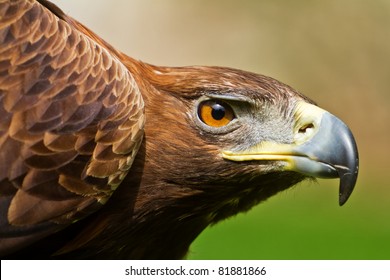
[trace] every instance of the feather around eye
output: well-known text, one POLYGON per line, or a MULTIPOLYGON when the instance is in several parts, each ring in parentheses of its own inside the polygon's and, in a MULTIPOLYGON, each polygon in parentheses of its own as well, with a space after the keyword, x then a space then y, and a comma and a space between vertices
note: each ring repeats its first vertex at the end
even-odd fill
POLYGON ((222 127, 228 125, 235 117, 234 112, 230 105, 225 102, 218 100, 208 100, 199 104, 198 111, 198 115, 202 122, 211 127, 222 127))

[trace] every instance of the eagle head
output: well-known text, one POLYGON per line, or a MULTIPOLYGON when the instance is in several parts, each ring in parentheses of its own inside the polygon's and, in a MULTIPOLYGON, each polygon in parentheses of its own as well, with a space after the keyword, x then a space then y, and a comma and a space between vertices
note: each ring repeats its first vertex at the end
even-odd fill
POLYGON ((130 181, 121 185, 122 191, 132 185, 139 185, 134 200, 132 221, 136 224, 140 221, 149 224, 153 232, 159 232, 160 240, 150 247, 150 252, 170 257, 183 257, 193 239, 207 226, 240 212, 248 210, 255 205, 305 179, 322 178, 340 178, 339 204, 344 204, 354 188, 358 171, 358 156, 355 141, 349 128, 338 118, 317 106, 309 99, 288 86, 272 78, 236 69, 216 67, 183 67, 177 68, 159 67, 143 64, 143 77, 147 77, 148 84, 144 87, 148 93, 144 95, 146 120, 145 129, 145 139, 132 169, 127 177, 130 181), (173 251, 166 249, 165 243, 172 248, 182 248, 173 251))

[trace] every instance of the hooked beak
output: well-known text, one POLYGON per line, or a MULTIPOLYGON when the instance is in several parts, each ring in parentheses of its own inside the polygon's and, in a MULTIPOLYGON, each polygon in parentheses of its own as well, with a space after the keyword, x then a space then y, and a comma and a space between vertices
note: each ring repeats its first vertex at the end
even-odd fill
POLYGON ((347 201, 353 190, 358 176, 358 152, 355 140, 349 128, 338 118, 326 111, 314 105, 304 102, 299 102, 295 108, 294 142, 290 144, 284 144, 272 142, 262 142, 247 150, 238 152, 224 151, 222 153, 223 158, 233 161, 251 161, 255 160, 266 161, 279 161, 284 162, 282 169, 285 170, 298 172, 309 176, 321 178, 340 178, 339 197, 339 204, 342 205, 347 201))

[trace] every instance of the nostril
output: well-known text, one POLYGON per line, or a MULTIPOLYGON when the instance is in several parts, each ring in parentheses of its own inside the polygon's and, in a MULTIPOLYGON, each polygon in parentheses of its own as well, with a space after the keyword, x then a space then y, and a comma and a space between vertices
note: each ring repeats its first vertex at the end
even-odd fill
POLYGON ((310 139, 315 133, 315 127, 314 123, 307 123, 303 125, 297 130, 297 131, 294 137, 296 143, 301 143, 306 141, 310 139))
POLYGON ((314 128, 314 124, 312 123, 307 124, 303 125, 300 129, 299 127, 298 133, 301 134, 307 134, 307 133, 312 131, 314 128))

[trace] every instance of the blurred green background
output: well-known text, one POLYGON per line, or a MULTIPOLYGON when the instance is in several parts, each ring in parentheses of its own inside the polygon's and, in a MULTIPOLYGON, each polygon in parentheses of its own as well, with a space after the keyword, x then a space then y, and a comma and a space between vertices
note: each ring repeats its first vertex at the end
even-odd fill
POLYGON ((64 11, 82 22, 113 45, 131 56, 153 64, 174 66, 191 65, 217 65, 234 67, 268 75, 283 81, 316 101, 321 106, 344 120, 354 133, 359 147, 361 167, 357 186, 348 203, 340 209, 338 205, 338 180, 320 180, 316 183, 304 182, 256 207, 247 213, 238 215, 204 231, 192 245, 189 259, 390 259, 390 207, 389 170, 388 166, 390 135, 390 1, 386 0, 302 0, 214 1, 198 0, 132 1, 124 0, 104 1, 54 0, 64 11))

